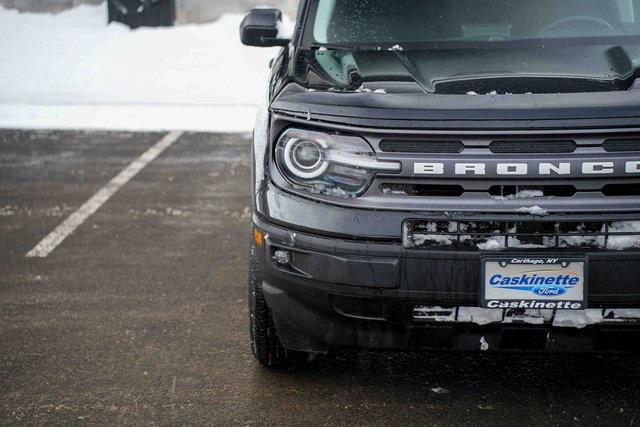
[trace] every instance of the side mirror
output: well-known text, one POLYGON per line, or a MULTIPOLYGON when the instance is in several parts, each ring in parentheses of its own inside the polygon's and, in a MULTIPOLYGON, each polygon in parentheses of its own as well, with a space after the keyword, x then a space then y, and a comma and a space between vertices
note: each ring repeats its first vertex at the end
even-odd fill
POLYGON ((252 10, 243 20, 240 26, 240 33, 241 41, 244 45, 251 46, 265 47, 280 46, 286 46, 291 41, 287 38, 279 38, 279 32, 282 22, 282 13, 280 10, 271 8, 258 8, 252 10))

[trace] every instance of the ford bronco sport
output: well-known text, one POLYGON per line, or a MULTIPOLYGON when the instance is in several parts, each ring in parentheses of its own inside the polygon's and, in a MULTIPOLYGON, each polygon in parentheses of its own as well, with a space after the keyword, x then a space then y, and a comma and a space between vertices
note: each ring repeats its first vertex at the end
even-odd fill
POLYGON ((254 9, 241 24, 241 41, 250 46, 283 46, 271 66, 267 104, 258 116, 253 145, 253 211, 250 258, 250 334, 253 353, 264 366, 285 367, 340 347, 375 349, 574 352, 634 351, 640 349, 640 85, 636 80, 640 63, 640 0, 302 0, 292 36, 285 34, 278 9, 254 9))

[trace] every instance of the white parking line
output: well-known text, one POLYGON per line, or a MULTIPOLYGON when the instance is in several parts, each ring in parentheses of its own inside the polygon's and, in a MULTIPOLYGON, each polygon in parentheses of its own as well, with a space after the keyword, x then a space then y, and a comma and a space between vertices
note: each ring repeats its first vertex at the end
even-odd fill
POLYGON ((45 258, 108 200, 122 187, 134 177, 146 166, 155 159, 163 152, 182 136, 183 132, 175 131, 167 134, 158 142, 135 160, 95 194, 77 210, 41 241, 30 251, 26 255, 26 257, 33 258, 45 258))

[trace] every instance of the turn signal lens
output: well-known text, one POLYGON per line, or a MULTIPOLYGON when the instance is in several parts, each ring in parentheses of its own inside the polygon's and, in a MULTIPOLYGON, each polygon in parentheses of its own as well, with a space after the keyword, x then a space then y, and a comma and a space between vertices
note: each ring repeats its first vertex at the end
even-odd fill
POLYGON ((254 228, 254 239, 257 246, 263 246, 264 244, 264 233, 261 232, 261 231, 256 228, 254 228))

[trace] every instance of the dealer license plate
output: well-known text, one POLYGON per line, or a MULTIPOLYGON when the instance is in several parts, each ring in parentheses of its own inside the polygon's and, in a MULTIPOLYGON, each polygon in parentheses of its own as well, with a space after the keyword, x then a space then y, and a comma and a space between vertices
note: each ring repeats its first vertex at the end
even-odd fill
POLYGON ((481 286, 481 303, 483 307, 496 309, 505 308, 543 309, 582 310, 587 308, 587 260, 583 258, 565 258, 543 257, 511 256, 513 257, 487 258, 482 259, 481 286))

